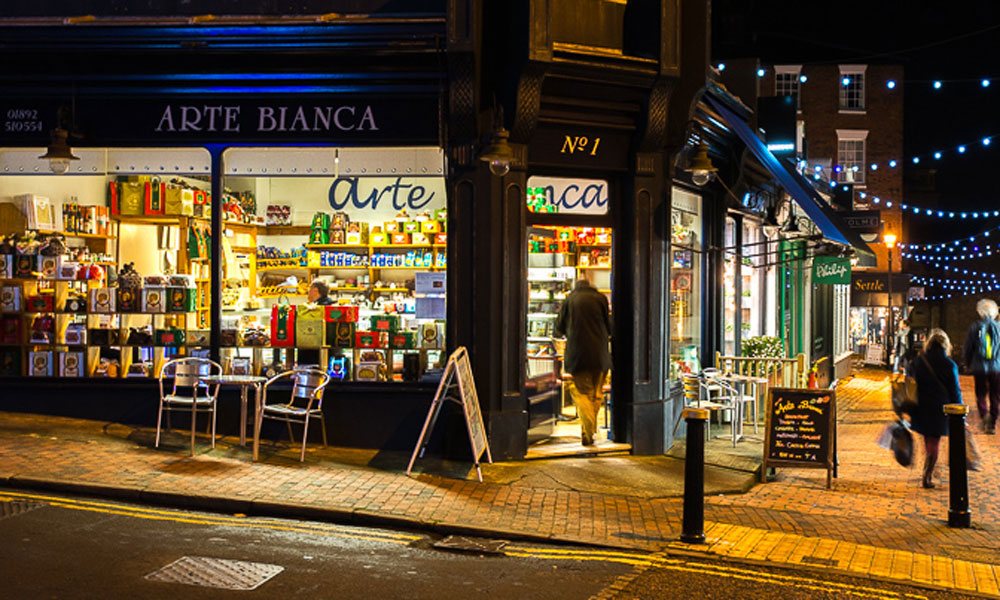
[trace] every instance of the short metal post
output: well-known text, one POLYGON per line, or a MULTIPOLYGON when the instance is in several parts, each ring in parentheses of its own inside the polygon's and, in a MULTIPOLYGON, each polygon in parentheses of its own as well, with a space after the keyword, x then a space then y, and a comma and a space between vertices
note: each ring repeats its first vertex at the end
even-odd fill
POLYGON ((969 506, 968 478, 966 452, 966 441, 965 418, 969 408, 963 404, 946 404, 943 409, 949 420, 949 485, 950 497, 948 519, 948 527, 967 528, 971 526, 971 514, 969 506))
POLYGON ((686 407, 681 414, 687 424, 684 496, 681 541, 688 543, 705 543, 704 522, 704 486, 705 426, 710 414, 709 410, 704 408, 686 407))

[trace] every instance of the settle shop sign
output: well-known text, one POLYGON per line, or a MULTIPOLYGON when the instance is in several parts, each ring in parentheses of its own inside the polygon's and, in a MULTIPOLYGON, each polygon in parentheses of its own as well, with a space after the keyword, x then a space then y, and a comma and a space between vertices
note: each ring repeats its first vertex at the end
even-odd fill
POLYGON ((834 257, 818 256, 814 258, 813 267, 813 282, 820 284, 828 284, 851 285, 851 265, 849 259, 834 257))
MULTIPOLYGON (((122 143, 135 144, 201 142, 205 143, 246 142, 322 142, 349 140, 355 142, 436 142, 438 138, 438 107, 436 98, 407 97, 404 103, 400 99, 358 98, 298 99, 294 97, 279 99, 187 98, 182 100, 110 99, 81 98, 76 100, 74 109, 74 127, 88 146, 122 143)), ((53 99, 0 102, 0 115, 4 120, 1 136, 5 142, 39 145, 46 144, 60 106, 71 104, 53 99)))

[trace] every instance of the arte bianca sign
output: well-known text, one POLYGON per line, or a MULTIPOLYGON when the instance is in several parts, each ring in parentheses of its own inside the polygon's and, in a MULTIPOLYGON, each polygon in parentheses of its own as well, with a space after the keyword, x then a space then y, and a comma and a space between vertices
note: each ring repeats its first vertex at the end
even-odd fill
POLYGON ((813 267, 813 272, 814 282, 820 284, 832 284, 849 285, 851 282, 851 265, 849 260, 843 258, 818 256, 814 258, 813 267))
POLYGON ((532 176, 528 179, 526 200, 529 212, 541 213, 580 214, 602 215, 608 213, 609 199, 608 182, 603 180, 587 180, 564 178, 532 176))
POLYGON ((338 177, 331 184, 328 192, 329 204, 333 210, 369 211, 390 218, 397 212, 405 210, 412 215, 419 211, 425 211, 444 207, 446 198, 445 179, 438 177, 338 177))
POLYGON ((379 131, 371 105, 308 106, 264 105, 254 107, 249 116, 244 113, 242 105, 180 105, 168 104, 164 108, 157 125, 154 130, 158 132, 215 132, 240 133, 247 124, 254 132, 379 131))

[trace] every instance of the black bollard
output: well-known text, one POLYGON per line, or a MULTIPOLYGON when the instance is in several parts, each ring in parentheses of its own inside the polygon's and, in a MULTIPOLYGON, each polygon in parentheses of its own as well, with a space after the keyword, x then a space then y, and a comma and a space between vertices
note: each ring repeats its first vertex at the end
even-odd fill
POLYGON ((971 514, 969 506, 968 478, 966 452, 966 441, 965 418, 969 408, 963 404, 946 404, 943 409, 949 420, 949 484, 950 498, 948 518, 948 527, 967 528, 971 526, 971 514))
POLYGON ((688 407, 681 413, 687 424, 684 496, 681 541, 688 543, 705 543, 704 522, 704 469, 705 447, 705 426, 710 414, 709 409, 688 407))

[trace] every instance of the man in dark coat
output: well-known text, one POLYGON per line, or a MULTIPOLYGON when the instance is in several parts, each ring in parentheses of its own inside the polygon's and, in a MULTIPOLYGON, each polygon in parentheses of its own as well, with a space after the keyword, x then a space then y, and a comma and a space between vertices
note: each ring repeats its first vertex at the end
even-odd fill
POLYGON ((998 307, 995 301, 988 299, 981 299, 977 304, 976 309, 980 318, 970 326, 964 347, 964 359, 967 367, 974 377, 974 386, 978 411, 983 432, 994 435, 996 422, 1000 408, 1000 326, 997 322, 998 307), (986 405, 989 397, 989 406, 986 405))
POLYGON ((566 336, 567 341, 564 359, 564 370, 572 375, 572 380, 566 382, 581 421, 583 445, 593 445, 596 431, 597 414, 603 403, 603 388, 611 366, 609 343, 611 327, 608 299, 590 284, 586 279, 577 280, 575 288, 566 298, 561 308, 555 328, 556 336, 566 336))

